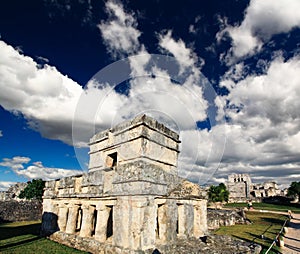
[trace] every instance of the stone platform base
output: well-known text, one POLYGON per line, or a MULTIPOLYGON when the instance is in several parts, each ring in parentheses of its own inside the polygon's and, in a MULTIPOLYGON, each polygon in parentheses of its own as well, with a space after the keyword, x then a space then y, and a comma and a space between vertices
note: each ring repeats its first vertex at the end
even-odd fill
POLYGON ((62 232, 56 232, 49 237, 52 240, 70 247, 96 254, 198 254, 202 253, 229 254, 235 253, 236 254, 258 254, 261 250, 261 246, 232 238, 228 236, 214 235, 205 236, 200 239, 190 238, 192 239, 179 238, 173 243, 166 245, 157 245, 155 249, 141 250, 135 251, 114 246, 107 243, 103 244, 91 238, 83 238, 76 235, 72 235, 62 232))
MULTIPOLYGON (((49 238, 49 239, 67 246, 94 254, 152 254, 154 250, 136 251, 131 250, 122 248, 115 246, 110 245, 112 244, 106 243, 104 244, 97 241, 92 238, 80 237, 80 236, 68 234, 64 232, 59 231, 52 234, 49 238)), ((109 243, 109 238, 108 241, 109 243)))

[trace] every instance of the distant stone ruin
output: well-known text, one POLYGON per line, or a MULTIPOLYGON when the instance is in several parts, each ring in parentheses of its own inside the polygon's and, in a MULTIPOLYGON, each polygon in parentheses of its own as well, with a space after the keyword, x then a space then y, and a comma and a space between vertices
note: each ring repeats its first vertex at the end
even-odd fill
POLYGON ((26 183, 16 183, 8 188, 6 191, 0 191, 0 223, 6 222, 25 221, 40 220, 42 216, 42 205, 40 201, 36 200, 29 200, 21 199, 18 197, 21 191, 25 189, 28 184, 26 183))
POLYGON ((12 201, 10 200, 18 201, 23 200, 18 197, 22 190, 26 189, 24 188, 29 184, 25 183, 20 183, 20 182, 11 186, 5 191, 0 191, 0 201, 12 201))
POLYGON ((179 239, 198 238, 204 236, 207 232, 207 201, 202 194, 203 192, 199 186, 179 177, 177 173, 177 162, 179 150, 179 135, 146 115, 142 115, 93 136, 90 141, 90 160, 88 173, 46 182, 43 200, 43 211, 42 232, 53 240, 72 247, 94 253, 156 253, 161 248, 166 249, 179 239))
POLYGON ((275 182, 268 182, 253 184, 249 175, 250 174, 232 174, 228 176, 228 180, 226 184, 229 191, 229 202, 246 202, 251 199, 258 201, 265 197, 270 197, 280 195, 284 195, 283 191, 280 190, 275 182))

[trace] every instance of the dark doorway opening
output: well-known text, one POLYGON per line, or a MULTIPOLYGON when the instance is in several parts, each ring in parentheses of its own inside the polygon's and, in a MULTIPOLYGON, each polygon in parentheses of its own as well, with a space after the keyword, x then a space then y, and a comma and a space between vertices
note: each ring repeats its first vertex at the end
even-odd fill
POLYGON ((113 234, 113 206, 108 206, 110 209, 108 220, 107 225, 107 231, 106 229, 107 238, 111 237, 113 234))

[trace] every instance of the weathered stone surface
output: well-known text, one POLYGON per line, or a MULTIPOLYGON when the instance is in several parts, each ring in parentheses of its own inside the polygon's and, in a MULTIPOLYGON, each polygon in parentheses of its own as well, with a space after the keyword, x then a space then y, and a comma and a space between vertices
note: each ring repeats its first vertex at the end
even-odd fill
POLYGON ((5 201, 14 200, 18 201, 23 200, 18 198, 18 197, 21 191, 24 190, 27 185, 27 183, 17 183, 9 187, 7 191, 0 191, 0 201, 5 201))
POLYGON ((230 194, 229 197, 229 202, 246 202, 251 199, 253 201, 259 202, 265 197, 269 197, 279 195, 285 195, 284 191, 280 190, 275 182, 269 182, 253 184, 249 174, 232 174, 228 176, 228 180, 226 184, 230 194))
POLYGON ((90 252, 96 254, 102 253, 105 254, 114 254, 118 253, 127 254, 188 254, 201 254, 199 253, 208 254, 206 253, 215 254, 259 254, 262 248, 258 245, 231 238, 227 236, 211 235, 206 236, 201 239, 191 238, 188 239, 184 238, 179 238, 174 242, 162 245, 158 245, 154 248, 150 248, 145 250, 133 250, 125 248, 122 248, 108 244, 105 245, 98 242, 91 238, 85 238, 75 235, 75 236, 61 232, 56 232, 50 236, 50 239, 74 248, 90 252))
POLYGON ((127 163, 138 158, 146 158, 152 161, 152 164, 159 166, 165 171, 173 174, 177 174, 178 143, 180 143, 178 134, 169 129, 155 120, 145 115, 141 115, 130 121, 124 122, 110 129, 95 135, 90 139, 90 159, 89 168, 90 170, 101 169, 127 163))
POLYGON ((237 240, 227 236, 210 235, 202 238, 203 240, 192 238, 187 239, 183 238, 179 238, 176 242, 170 245, 157 246, 158 253, 169 254, 198 254, 202 253, 205 254, 209 253, 218 254, 256 254, 260 253, 261 249, 260 245, 252 244, 239 240, 237 240))
POLYGON ((207 192, 203 190, 200 186, 196 184, 183 179, 179 179, 174 181, 174 179, 168 181, 171 182, 175 182, 176 184, 174 189, 170 190, 169 195, 172 197, 195 197, 200 198, 198 197, 205 198, 206 198, 207 194, 207 192))
POLYGON ((208 229, 213 230, 218 228, 221 226, 229 226, 237 224, 246 224, 247 222, 246 218, 243 215, 243 211, 229 210, 209 209, 208 208, 207 215, 207 221, 208 229))
POLYGON ((152 253, 156 247, 177 242, 178 237, 190 238, 202 236, 207 233, 206 209, 207 203, 201 188, 197 185, 177 176, 177 162, 179 138, 177 134, 147 116, 139 116, 131 121, 125 122, 111 129, 96 135, 91 139, 90 150, 90 168, 89 172, 76 176, 64 178, 46 183, 43 202, 44 208, 44 214, 42 227, 44 235, 51 235, 50 238, 64 244, 93 253, 152 253))
POLYGON ((17 201, 12 200, 8 201, 0 201, 0 222, 5 222, 24 221, 38 220, 42 219, 42 205, 40 201, 17 201))

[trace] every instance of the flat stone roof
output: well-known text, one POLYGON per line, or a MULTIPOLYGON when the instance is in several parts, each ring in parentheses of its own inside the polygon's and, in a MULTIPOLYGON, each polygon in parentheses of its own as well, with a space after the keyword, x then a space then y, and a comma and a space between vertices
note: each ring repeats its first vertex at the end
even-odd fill
POLYGON ((179 143, 180 143, 179 136, 176 132, 170 129, 163 124, 158 122, 158 121, 153 118, 143 114, 144 115, 139 115, 133 119, 121 123, 111 128, 98 133, 93 136, 90 140, 90 144, 94 143, 101 140, 108 138, 108 133, 118 134, 127 131, 136 127, 140 125, 144 125, 151 129, 155 130, 160 133, 170 138, 179 143))

